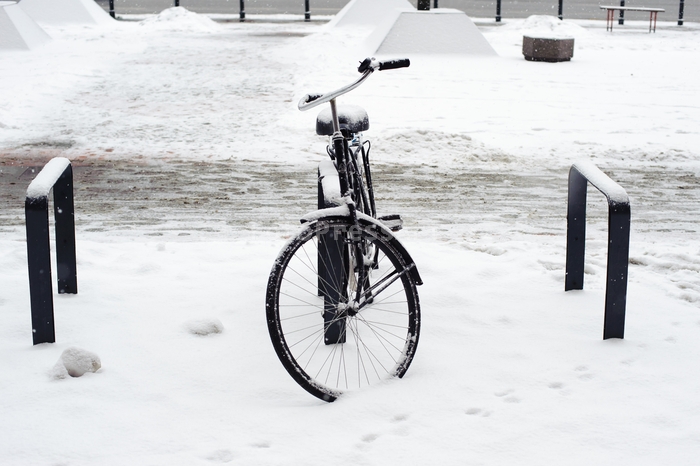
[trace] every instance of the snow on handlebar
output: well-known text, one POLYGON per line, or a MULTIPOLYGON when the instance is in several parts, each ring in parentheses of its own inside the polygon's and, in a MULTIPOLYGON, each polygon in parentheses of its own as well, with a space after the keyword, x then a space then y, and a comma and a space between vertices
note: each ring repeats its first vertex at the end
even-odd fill
POLYGON ((376 70, 382 71, 384 70, 401 68, 410 66, 410 59, 399 59, 380 61, 373 58, 367 58, 361 62, 358 71, 363 74, 358 80, 351 84, 338 89, 334 91, 323 94, 308 94, 303 97, 298 104, 299 110, 304 111, 325 103, 329 102, 339 96, 351 91, 357 87, 368 78, 370 74, 376 70))

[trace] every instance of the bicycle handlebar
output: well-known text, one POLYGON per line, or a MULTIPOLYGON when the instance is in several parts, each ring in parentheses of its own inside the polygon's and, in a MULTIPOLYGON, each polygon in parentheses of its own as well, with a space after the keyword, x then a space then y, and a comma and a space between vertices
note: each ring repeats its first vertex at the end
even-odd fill
POLYGON ((376 70, 382 71, 385 70, 401 68, 410 66, 410 59, 399 59, 380 61, 373 58, 367 58, 361 62, 358 71, 363 74, 358 80, 353 83, 340 88, 334 91, 323 94, 308 94, 303 97, 298 104, 299 110, 304 111, 330 101, 358 87, 363 82, 376 70))
POLYGON ((410 59, 393 59, 395 60, 390 60, 379 62, 379 70, 381 71, 385 70, 401 68, 410 66, 410 59))

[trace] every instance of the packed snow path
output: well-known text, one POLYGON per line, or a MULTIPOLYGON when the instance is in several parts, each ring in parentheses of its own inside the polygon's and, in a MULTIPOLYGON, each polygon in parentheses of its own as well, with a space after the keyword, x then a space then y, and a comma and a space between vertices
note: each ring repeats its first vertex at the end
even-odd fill
MULTIPOLYGON (((277 233, 293 231, 302 215, 316 208, 316 167, 313 163, 295 164, 245 161, 118 160, 100 159, 74 162, 76 216, 80 231, 128 235, 134 237, 155 236, 167 239, 184 236, 216 238, 236 238, 258 231, 277 233)), ((406 234, 423 230, 444 232, 444 238, 453 241, 478 238, 485 234, 495 243, 515 234, 565 236, 568 167, 553 169, 542 167, 536 172, 507 169, 495 171, 465 167, 446 169, 430 164, 393 165, 375 162, 373 175, 380 214, 400 213, 406 222, 406 234)), ((609 176, 621 183, 632 199, 633 227, 636 242, 644 242, 670 231, 678 240, 693 241, 700 225, 700 178, 692 171, 680 169, 608 169, 609 176)), ((0 174, 0 182, 9 189, 0 201, 0 233, 11 234, 24 225, 23 200, 28 182, 38 173, 46 159, 4 158, 0 174)), ((607 205, 603 196, 590 186, 588 199, 590 223, 603 230, 607 227, 607 205)))

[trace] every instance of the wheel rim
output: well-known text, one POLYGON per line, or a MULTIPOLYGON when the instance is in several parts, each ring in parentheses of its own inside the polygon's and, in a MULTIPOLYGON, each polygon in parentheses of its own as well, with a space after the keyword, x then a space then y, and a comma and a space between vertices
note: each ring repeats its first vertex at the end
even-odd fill
POLYGON ((331 401, 344 392, 364 388, 389 378, 403 375, 411 361, 417 344, 419 313, 415 285, 406 272, 409 267, 391 245, 391 240, 383 237, 385 231, 365 225, 354 234, 371 245, 379 252, 376 267, 370 267, 369 291, 365 285, 362 301, 352 306, 358 280, 351 254, 345 252, 347 241, 328 242, 320 233, 329 232, 336 237, 343 237, 351 227, 345 221, 333 222, 322 222, 309 226, 281 255, 271 277, 268 293, 268 322, 273 343, 282 362, 294 379, 315 396, 331 401), (326 258, 329 250, 339 246, 344 251, 336 250, 335 257, 341 258, 339 267, 319 258, 319 249, 326 258), (337 300, 328 295, 331 288, 335 290, 337 300), (326 279, 317 276, 327 269, 326 279))

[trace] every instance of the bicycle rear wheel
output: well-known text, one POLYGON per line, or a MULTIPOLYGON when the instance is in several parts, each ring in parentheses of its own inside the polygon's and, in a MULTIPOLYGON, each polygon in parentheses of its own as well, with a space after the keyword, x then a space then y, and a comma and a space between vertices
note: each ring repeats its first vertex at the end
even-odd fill
POLYGON ((311 394, 326 401, 333 401, 344 392, 364 388, 390 378, 403 376, 411 363, 417 347, 420 327, 420 309, 413 263, 388 230, 363 219, 356 226, 344 217, 311 222, 282 251, 275 262, 268 281, 266 308, 268 329, 276 354, 292 378, 311 394), (355 256, 357 250, 363 250, 366 278, 362 280, 355 256), (358 285, 361 289, 360 299, 356 301, 358 285))

